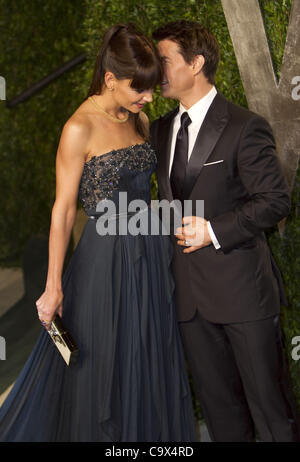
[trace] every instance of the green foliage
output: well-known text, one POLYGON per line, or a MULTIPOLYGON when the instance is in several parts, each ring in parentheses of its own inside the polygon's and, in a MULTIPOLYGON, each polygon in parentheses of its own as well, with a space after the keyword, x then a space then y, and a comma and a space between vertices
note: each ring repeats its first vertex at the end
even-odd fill
MULTIPOLYGON (((25 242, 34 234, 48 234, 50 225, 51 211, 55 197, 55 158, 60 135, 63 125, 78 105, 80 101, 80 88, 75 86, 74 75, 82 73, 79 66, 73 70, 68 72, 28 100, 11 109, 5 108, 5 101, 0 101, 0 195, 1 199, 0 220, 0 261, 6 265, 20 264, 25 242)), ((84 13, 84 6, 81 0, 61 2, 42 2, 38 0, 27 2, 10 2, 0 0, 0 34, 1 40, 0 73, 6 80, 6 99, 10 100, 81 52, 82 32, 81 26, 84 13)))
POLYGON ((260 5, 263 18, 268 39, 270 51, 272 57, 274 70, 278 80, 280 77, 280 72, 285 45, 290 12, 293 0, 259 0, 260 5))

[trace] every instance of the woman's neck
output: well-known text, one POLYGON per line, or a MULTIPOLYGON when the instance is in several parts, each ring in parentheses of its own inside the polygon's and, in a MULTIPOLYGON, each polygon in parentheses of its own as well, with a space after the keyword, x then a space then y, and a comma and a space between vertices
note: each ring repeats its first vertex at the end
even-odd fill
POLYGON ((114 99, 111 94, 111 92, 105 91, 100 95, 92 95, 94 101, 106 112, 114 117, 118 118, 118 117, 123 115, 124 117, 124 112, 126 112, 114 99))

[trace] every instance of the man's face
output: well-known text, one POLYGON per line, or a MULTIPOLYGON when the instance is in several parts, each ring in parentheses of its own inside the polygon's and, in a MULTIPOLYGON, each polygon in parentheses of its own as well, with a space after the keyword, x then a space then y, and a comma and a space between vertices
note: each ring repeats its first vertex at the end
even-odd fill
POLYGON ((158 42, 158 50, 163 62, 164 70, 164 77, 161 86, 162 96, 168 98, 180 100, 189 93, 194 83, 194 77, 192 68, 192 64, 187 64, 180 52, 179 46, 176 42, 166 39, 158 42))

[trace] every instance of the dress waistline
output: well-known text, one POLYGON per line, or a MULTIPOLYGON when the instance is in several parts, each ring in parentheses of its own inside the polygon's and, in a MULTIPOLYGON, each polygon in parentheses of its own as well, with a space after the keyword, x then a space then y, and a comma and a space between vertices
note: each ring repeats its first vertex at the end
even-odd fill
POLYGON ((88 218, 92 220, 95 220, 103 216, 106 220, 111 219, 116 219, 124 217, 128 217, 133 216, 139 213, 141 213, 149 209, 149 207, 148 206, 143 209, 135 211, 130 211, 122 212, 114 214, 107 214, 107 212, 98 212, 91 214, 93 215, 88 215, 88 218))

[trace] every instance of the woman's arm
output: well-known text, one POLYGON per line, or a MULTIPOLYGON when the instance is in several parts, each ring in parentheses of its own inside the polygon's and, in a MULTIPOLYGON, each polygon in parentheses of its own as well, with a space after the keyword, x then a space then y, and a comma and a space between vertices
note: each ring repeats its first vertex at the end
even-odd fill
POLYGON ((76 217, 77 207, 77 201, 79 185, 85 160, 86 148, 90 130, 88 125, 77 119, 70 120, 64 125, 57 152, 56 161, 56 198, 52 209, 50 230, 49 237, 49 251, 48 270, 45 291, 36 302, 39 317, 48 323, 53 319, 56 312, 61 316, 63 307, 62 306, 63 293, 62 292, 62 273, 65 256, 74 222, 76 217))

